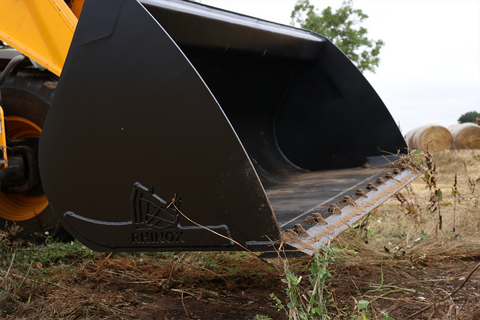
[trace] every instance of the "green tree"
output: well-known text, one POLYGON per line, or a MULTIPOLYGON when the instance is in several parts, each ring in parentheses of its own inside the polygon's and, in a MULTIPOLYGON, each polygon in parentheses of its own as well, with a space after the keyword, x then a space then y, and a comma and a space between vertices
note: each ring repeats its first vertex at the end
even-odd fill
POLYGON ((296 4, 291 16, 292 20, 291 24, 302 28, 311 30, 328 38, 349 57, 361 72, 367 70, 375 73, 375 68, 378 67, 380 60, 379 56, 380 50, 385 43, 381 40, 375 40, 367 38, 367 29, 359 25, 369 17, 359 9, 353 9, 353 0, 348 0, 344 1, 339 9, 334 12, 331 7, 324 8, 318 15, 315 8, 308 0, 299 0, 296 4))
POLYGON ((480 113, 475 111, 470 111, 460 116, 458 120, 459 123, 463 123, 470 122, 474 123, 476 122, 476 118, 480 118, 480 113))

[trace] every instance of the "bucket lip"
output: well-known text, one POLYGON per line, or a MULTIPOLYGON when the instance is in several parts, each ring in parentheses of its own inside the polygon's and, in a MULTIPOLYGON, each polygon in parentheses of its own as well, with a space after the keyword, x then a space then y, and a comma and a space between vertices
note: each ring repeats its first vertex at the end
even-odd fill
POLYGON ((253 28, 303 39, 318 42, 327 42, 326 38, 314 32, 258 18, 199 3, 197 3, 181 0, 139 0, 140 3, 168 9, 193 15, 201 16, 207 18, 253 28))
MULTIPOLYGON (((311 255, 319 249, 321 244, 332 240, 357 222, 361 218, 390 198, 391 194, 395 193, 421 175, 421 172, 411 169, 405 169, 381 183, 375 189, 366 193, 366 197, 361 197, 355 200, 355 204, 347 204, 342 206, 341 213, 332 214, 325 218, 325 223, 319 223, 315 225, 308 225, 300 223, 305 229, 305 234, 301 234, 295 235, 294 231, 286 229, 282 230, 282 239, 285 235, 283 246, 288 250, 283 253, 287 256, 306 255, 311 255), (287 233, 294 234, 294 236, 288 236, 287 233)), ((277 243, 256 242, 252 241, 247 244, 252 248, 257 246, 266 252, 259 257, 263 258, 276 255, 275 248, 280 248, 277 243)))

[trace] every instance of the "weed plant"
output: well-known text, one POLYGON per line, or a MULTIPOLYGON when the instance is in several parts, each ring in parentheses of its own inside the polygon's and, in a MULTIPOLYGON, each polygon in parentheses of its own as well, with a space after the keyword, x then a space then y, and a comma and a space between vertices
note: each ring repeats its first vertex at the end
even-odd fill
POLYGON ((327 308, 327 302, 330 298, 330 294, 327 289, 327 280, 332 276, 327 268, 330 262, 334 262, 337 257, 340 249, 327 247, 321 244, 321 251, 317 251, 314 255, 309 268, 310 274, 308 277, 307 287, 301 286, 302 276, 296 276, 288 264, 288 260, 283 258, 285 274, 285 278, 280 280, 286 284, 286 305, 276 296, 272 292, 271 296, 275 301, 278 308, 285 311, 289 319, 301 320, 320 319, 329 319, 327 308))
MULTIPOLYGON (((283 258, 285 277, 281 281, 286 284, 286 298, 284 302, 272 293, 271 296, 276 303, 278 310, 284 310, 289 319, 298 320, 327 320, 343 318, 348 318, 356 320, 369 320, 372 315, 367 309, 371 302, 363 299, 356 302, 356 306, 353 311, 344 309, 340 310, 332 296, 331 289, 328 282, 332 275, 328 269, 329 265, 341 260, 341 253, 352 251, 347 248, 341 249, 322 244, 317 252, 313 256, 310 263, 308 279, 302 282, 303 276, 297 276, 293 270, 288 264, 288 260, 283 258)), ((382 320, 395 320, 387 314, 382 320)))

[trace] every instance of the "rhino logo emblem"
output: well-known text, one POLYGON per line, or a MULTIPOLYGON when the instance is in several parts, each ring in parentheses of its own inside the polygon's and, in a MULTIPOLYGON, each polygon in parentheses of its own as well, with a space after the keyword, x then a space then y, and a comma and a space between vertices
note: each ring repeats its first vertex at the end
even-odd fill
POLYGON ((133 220, 136 230, 170 229, 176 229, 179 225, 179 217, 180 215, 177 209, 180 207, 181 201, 179 197, 174 196, 167 202, 153 192, 153 187, 149 189, 137 182, 134 185, 131 200, 133 220))

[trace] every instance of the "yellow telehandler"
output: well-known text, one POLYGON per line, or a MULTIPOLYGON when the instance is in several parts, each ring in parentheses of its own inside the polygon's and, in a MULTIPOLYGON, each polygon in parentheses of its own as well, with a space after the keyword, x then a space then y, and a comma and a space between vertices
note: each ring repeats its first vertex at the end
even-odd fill
POLYGON ((419 174, 396 161, 408 151, 404 139, 384 104, 363 76, 347 57, 326 38, 313 32, 265 21, 193 2, 176 0, 3 0, 0 4, 0 40, 6 44, 0 51, 1 124, 0 141, 0 225, 4 227, 14 222, 22 227, 24 236, 53 227, 59 222, 72 235, 90 248, 100 251, 156 251, 247 250, 264 252, 261 257, 274 256, 279 249, 290 257, 312 254, 320 244, 338 235, 415 178, 419 174))

